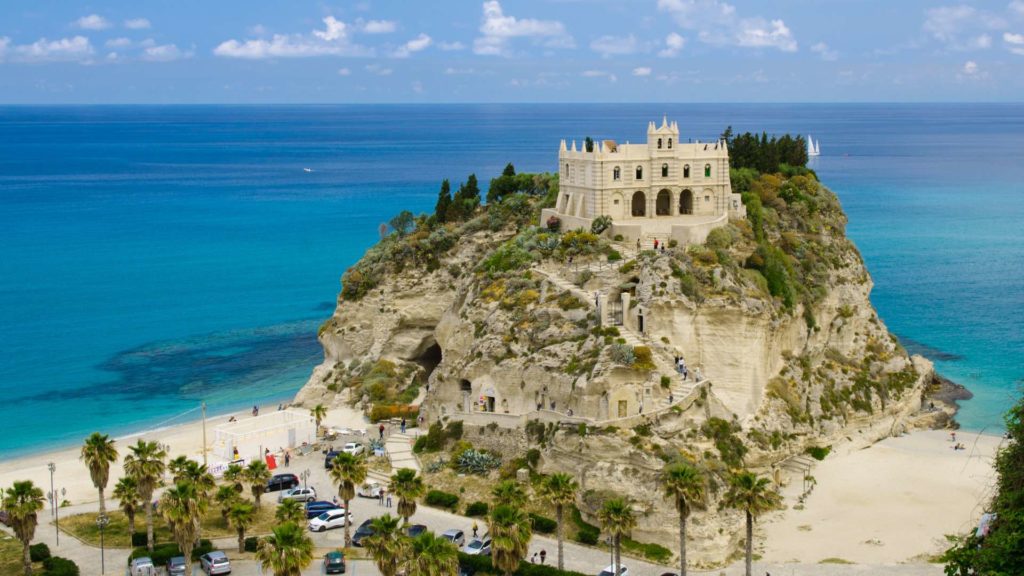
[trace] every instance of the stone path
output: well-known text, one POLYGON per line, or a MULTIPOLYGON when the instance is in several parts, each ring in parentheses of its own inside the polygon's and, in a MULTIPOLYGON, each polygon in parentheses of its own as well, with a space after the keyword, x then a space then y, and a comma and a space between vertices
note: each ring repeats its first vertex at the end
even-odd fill
POLYGON ((400 468, 409 468, 419 472, 420 468, 418 460, 412 452, 413 443, 415 439, 414 436, 407 433, 395 432, 386 437, 385 448, 391 462, 392 468, 396 470, 400 468))

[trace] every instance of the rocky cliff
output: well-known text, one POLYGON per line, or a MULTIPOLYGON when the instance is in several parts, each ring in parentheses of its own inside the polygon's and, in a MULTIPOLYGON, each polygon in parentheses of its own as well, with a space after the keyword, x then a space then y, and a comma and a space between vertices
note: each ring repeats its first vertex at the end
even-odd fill
POLYGON ((835 196, 806 172, 788 175, 764 175, 742 187, 749 217, 711 232, 705 245, 636 250, 596 231, 564 231, 534 226, 544 197, 518 194, 480 209, 464 222, 438 222, 436 217, 421 218, 412 233, 390 235, 347 272, 336 311, 319 331, 326 357, 297 398, 298 403, 347 402, 363 407, 410 401, 419 386, 427 388, 420 412, 428 422, 458 420, 483 431, 497 427, 518 431, 521 442, 491 446, 511 457, 528 446, 543 448, 539 471, 572 471, 584 487, 579 506, 585 517, 595 511, 602 497, 615 493, 630 496, 640 519, 633 538, 675 548, 675 510, 660 494, 656 478, 665 463, 683 459, 706 469, 713 480, 704 511, 694 514, 692 556, 700 565, 721 562, 735 552, 741 535, 738 512, 716 509, 729 471, 744 467, 770 474, 778 483, 803 479, 787 465, 807 451, 851 438, 867 442, 901 431, 917 411, 932 370, 926 359, 909 357, 879 319, 869 301, 871 281, 857 250, 844 234, 845 218, 835 196), (676 370, 678 357, 685 359, 686 379, 676 370))

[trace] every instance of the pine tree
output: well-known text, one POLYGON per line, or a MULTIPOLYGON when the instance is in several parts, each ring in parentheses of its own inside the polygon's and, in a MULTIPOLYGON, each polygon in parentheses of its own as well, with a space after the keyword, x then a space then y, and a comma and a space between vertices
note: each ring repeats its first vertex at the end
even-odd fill
POLYGON ((450 190, 450 182, 445 178, 442 183, 435 208, 435 214, 438 222, 447 222, 449 209, 451 207, 452 201, 450 190))

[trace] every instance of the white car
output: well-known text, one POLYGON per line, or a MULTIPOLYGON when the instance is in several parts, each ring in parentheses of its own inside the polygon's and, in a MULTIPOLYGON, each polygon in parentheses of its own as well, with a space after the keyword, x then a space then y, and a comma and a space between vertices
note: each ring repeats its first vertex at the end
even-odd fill
POLYGON ((129 571, 130 576, 152 576, 156 574, 156 570, 152 560, 148 557, 140 557, 132 560, 130 564, 129 571))
POLYGON ((308 524, 308 530, 315 532, 322 532, 330 529, 343 527, 347 521, 351 525, 351 514, 342 508, 329 510, 310 520, 308 524))
POLYGON ((228 558, 224 552, 220 551, 214 551, 200 556, 200 565, 202 570, 208 575, 230 574, 231 570, 231 566, 228 558))
POLYGON ((279 493, 277 501, 282 502, 285 500, 293 500, 301 502, 314 502, 317 498, 316 490, 312 487, 301 488, 303 487, 297 487, 279 493))
POLYGON ((366 498, 372 498, 374 499, 379 498, 381 492, 384 488, 384 486, 378 482, 366 482, 360 486, 357 492, 358 496, 366 498))
POLYGON ((448 540, 453 543, 457 547, 461 547, 465 542, 465 536, 463 531, 458 529, 449 529, 442 533, 441 537, 448 540))
POLYGON ((491 538, 485 535, 483 538, 474 537, 468 541, 462 549, 462 553, 469 555, 478 555, 489 556, 491 553, 491 538))
MULTIPOLYGON (((616 576, 616 571, 614 565, 610 565, 600 572, 598 576, 616 576)), ((618 576, 629 576, 628 568, 624 565, 620 565, 617 572, 618 576)))
POLYGON ((354 456, 364 453, 364 447, 362 443, 356 442, 349 442, 344 445, 341 451, 345 453, 351 454, 354 456))

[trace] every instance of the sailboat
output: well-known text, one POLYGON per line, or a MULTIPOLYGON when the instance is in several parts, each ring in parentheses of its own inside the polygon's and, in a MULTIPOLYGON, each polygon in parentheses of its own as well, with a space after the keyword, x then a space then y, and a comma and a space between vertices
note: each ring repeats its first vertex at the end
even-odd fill
POLYGON ((820 156, 820 142, 815 142, 811 136, 812 135, 808 135, 807 142, 807 155, 810 157, 820 156))

